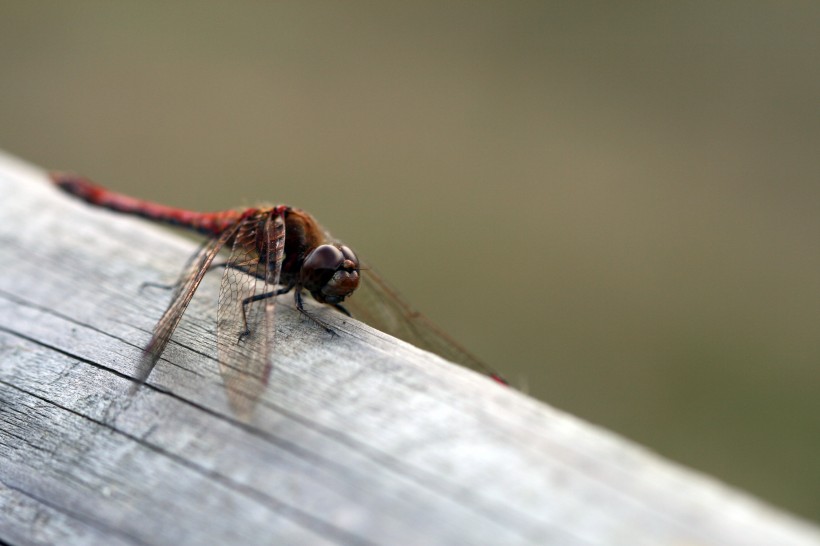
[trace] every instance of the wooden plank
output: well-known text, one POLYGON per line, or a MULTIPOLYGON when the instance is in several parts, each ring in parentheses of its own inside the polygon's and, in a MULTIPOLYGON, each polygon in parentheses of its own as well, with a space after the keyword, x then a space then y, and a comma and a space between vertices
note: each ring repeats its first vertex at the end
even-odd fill
POLYGON ((313 308, 341 334, 333 337, 307 322, 281 298, 276 323, 277 344, 272 379, 247 422, 232 413, 215 359, 214 327, 218 275, 207 276, 165 354, 143 388, 127 397, 141 351, 170 294, 141 286, 144 281, 172 282, 195 245, 147 222, 90 207, 54 190, 40 171, 6 155, 0 158, 0 539, 12 543, 166 544, 170 543, 315 544, 724 544, 797 545, 820 544, 819 530, 709 478, 663 460, 640 447, 331 311, 313 308))

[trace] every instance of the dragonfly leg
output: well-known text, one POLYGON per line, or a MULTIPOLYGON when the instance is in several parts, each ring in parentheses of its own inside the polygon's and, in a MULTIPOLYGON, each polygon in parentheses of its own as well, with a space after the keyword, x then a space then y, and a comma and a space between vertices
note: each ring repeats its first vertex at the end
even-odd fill
MULTIPOLYGON (((169 284, 150 281, 146 281, 140 284, 139 292, 141 293, 148 287, 164 290, 169 290, 176 288, 177 284, 169 284)), ((209 271, 219 268, 229 267, 231 265, 227 262, 211 264, 208 268, 209 271)), ((198 252, 189 259, 185 267, 187 269, 198 254, 198 252)))
POLYGON ((294 297, 297 309, 299 310, 301 314, 319 326, 323 329, 328 333, 332 335, 338 335, 336 331, 334 330, 326 323, 308 313, 304 307, 303 298, 302 300, 301 290, 295 290, 294 297))
POLYGON ((146 288, 150 287, 159 289, 164 290, 170 290, 176 287, 174 284, 169 284, 149 281, 145 281, 140 284, 139 291, 141 294, 146 288))
POLYGON ((248 304, 265 299, 287 293, 293 288, 293 285, 289 285, 270 292, 255 295, 245 298, 242 302, 242 317, 244 326, 244 330, 240 334, 238 341, 242 341, 244 337, 249 336, 251 332, 247 322, 246 307, 248 304))
POLYGON ((334 304, 332 304, 332 306, 341 312, 349 317, 353 318, 352 317, 351 313, 342 305, 338 303, 334 304))

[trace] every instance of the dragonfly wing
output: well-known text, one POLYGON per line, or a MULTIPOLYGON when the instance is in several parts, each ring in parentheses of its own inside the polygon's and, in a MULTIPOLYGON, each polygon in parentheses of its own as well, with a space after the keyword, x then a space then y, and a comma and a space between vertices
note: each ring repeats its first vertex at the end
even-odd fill
POLYGON ((504 384, 508 384, 500 375, 473 355, 443 331, 428 318, 414 309, 370 267, 363 265, 360 285, 351 297, 343 303, 351 312, 353 316, 376 328, 417 346, 435 353, 447 359, 483 373, 504 384))
POLYGON ((237 416, 247 420, 251 415, 256 403, 267 385, 271 369, 271 352, 273 347, 275 291, 279 281, 284 253, 285 227, 283 214, 276 208, 260 214, 252 215, 242 220, 236 234, 232 250, 224 271, 219 299, 217 333, 218 359, 229 402, 237 416), (269 249, 268 256, 260 254, 260 249, 269 249))
POLYGON ((196 254, 189 259, 188 264, 178 282, 171 302, 156 326, 151 340, 144 350, 144 355, 138 369, 134 390, 147 379, 166 347, 182 316, 215 257, 223 246, 235 234, 236 226, 226 230, 218 237, 206 241, 200 248, 196 254))

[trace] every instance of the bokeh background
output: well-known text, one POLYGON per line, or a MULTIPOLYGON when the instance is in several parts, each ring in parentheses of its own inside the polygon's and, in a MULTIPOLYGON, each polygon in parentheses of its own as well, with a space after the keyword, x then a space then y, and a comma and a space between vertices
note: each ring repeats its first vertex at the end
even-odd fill
POLYGON ((632 438, 675 460, 717 476, 809 519, 820 515, 820 2, 739 1, 670 3, 465 1, 429 2, 0 1, 0 147, 41 165, 81 172, 115 189, 178 206, 209 210, 273 201, 306 208, 380 270, 413 303, 531 395, 632 438))

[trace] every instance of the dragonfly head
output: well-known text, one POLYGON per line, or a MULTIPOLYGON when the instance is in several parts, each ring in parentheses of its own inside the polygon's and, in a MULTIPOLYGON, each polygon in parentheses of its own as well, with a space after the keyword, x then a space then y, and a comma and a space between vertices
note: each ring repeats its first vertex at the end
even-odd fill
POLYGON ((307 254, 302 265, 300 273, 300 282, 302 287, 309 291, 314 298, 321 303, 336 304, 340 303, 357 288, 360 280, 358 259, 351 249, 344 245, 338 244, 321 244, 307 254))

